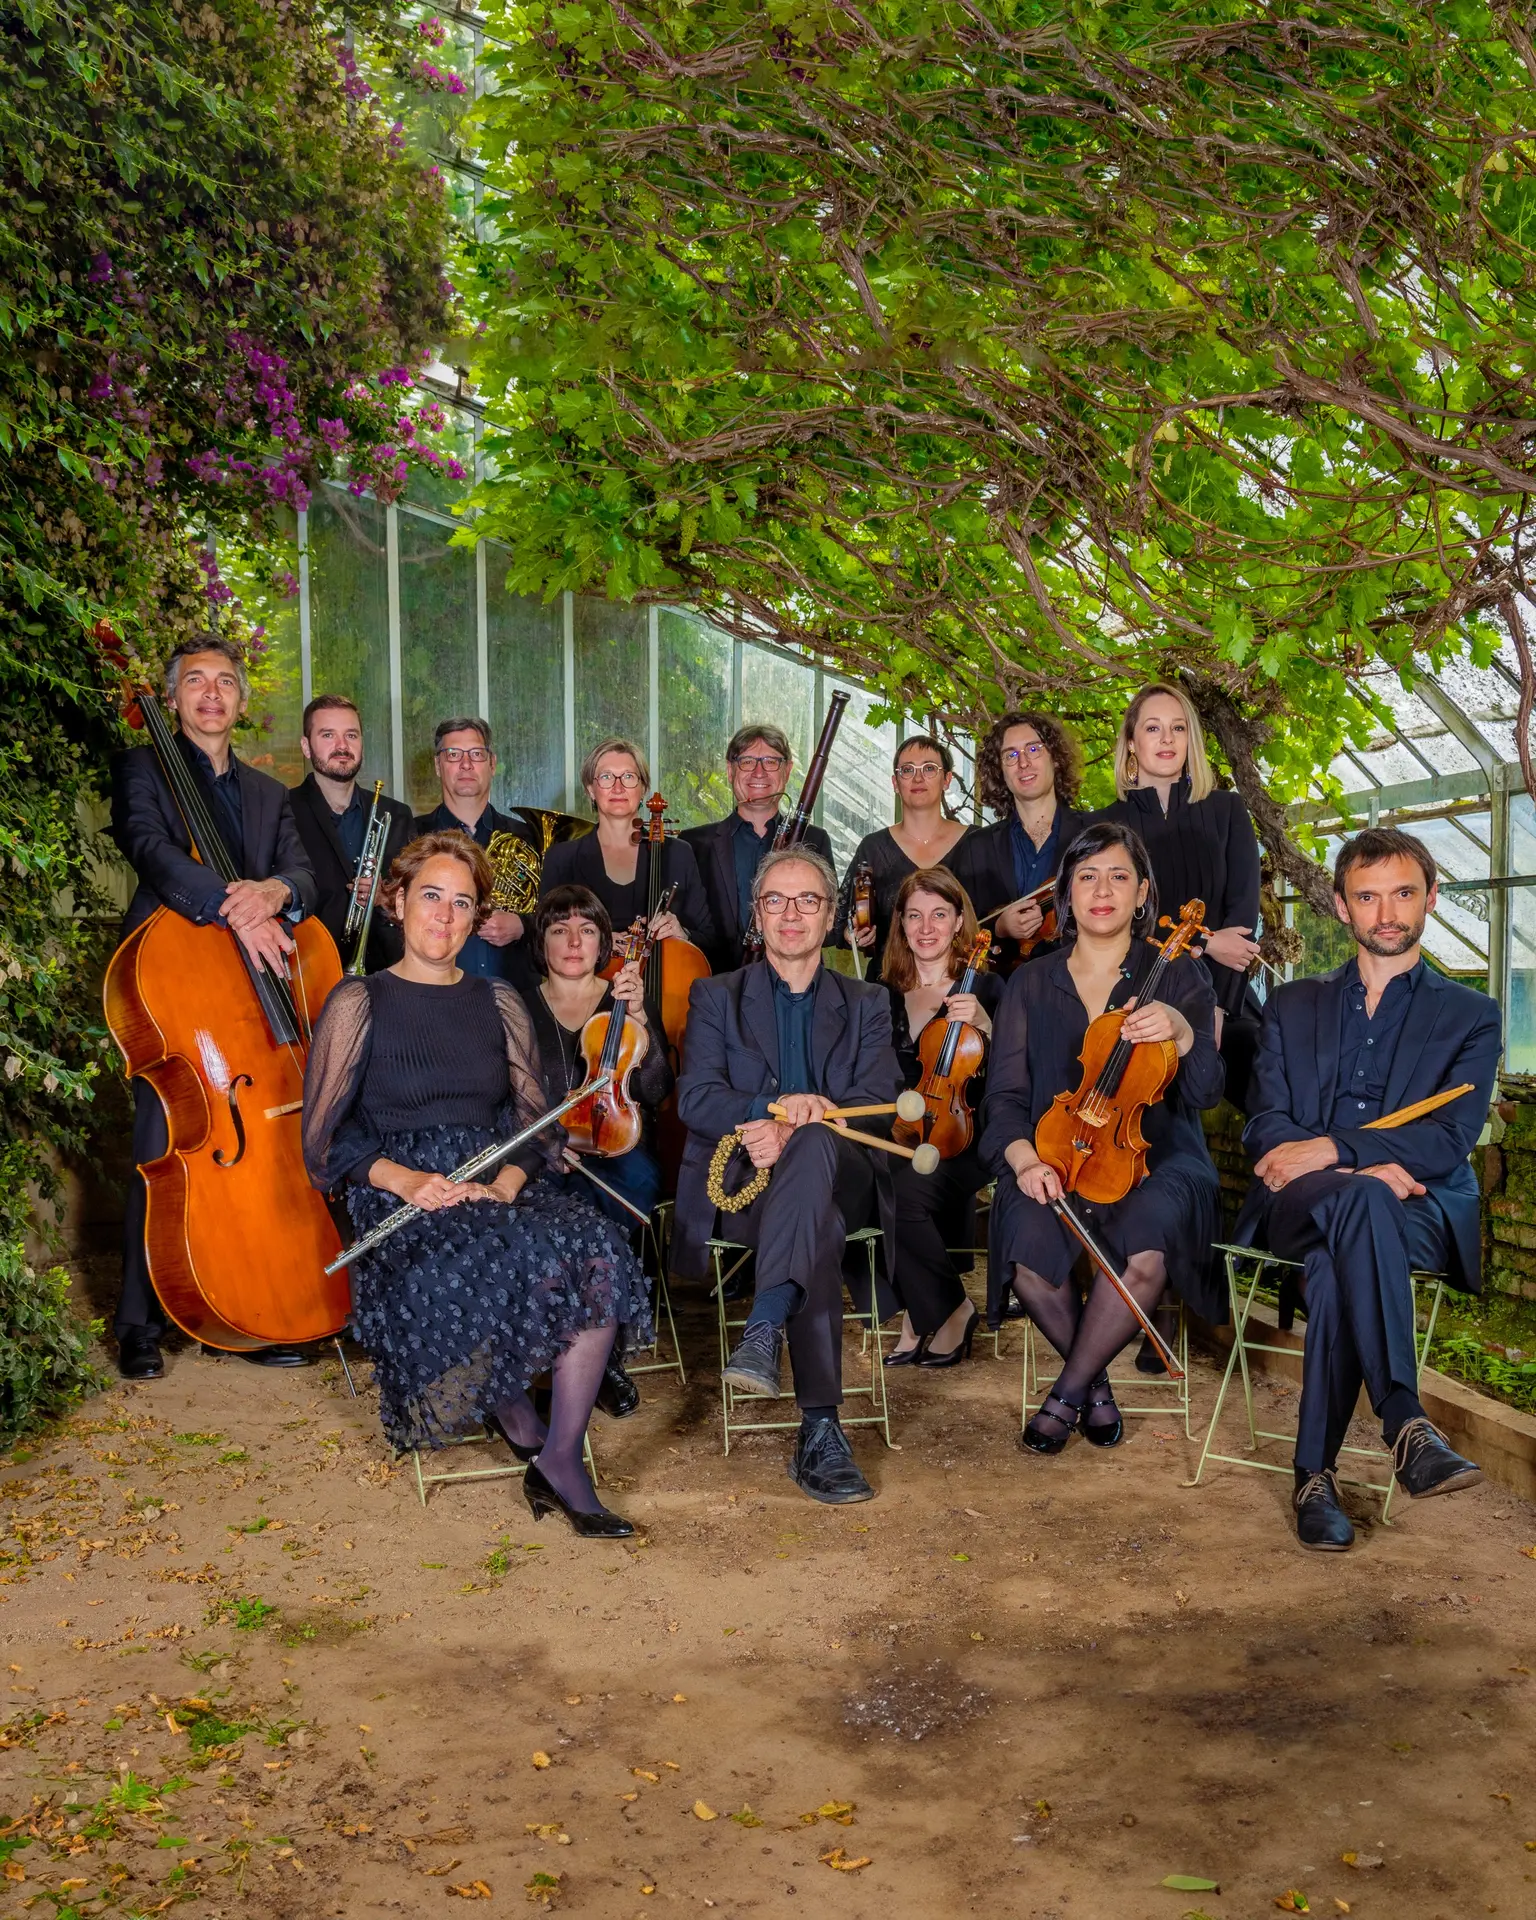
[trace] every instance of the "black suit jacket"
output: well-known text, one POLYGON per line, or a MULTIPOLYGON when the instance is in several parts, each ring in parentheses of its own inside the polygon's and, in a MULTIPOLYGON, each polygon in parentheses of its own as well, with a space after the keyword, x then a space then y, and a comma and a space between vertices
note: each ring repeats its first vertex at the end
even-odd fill
MULTIPOLYGON (((343 939, 354 870, 336 831, 336 818, 312 773, 288 794, 295 823, 316 877, 317 897, 314 912, 335 938, 344 966, 351 960, 350 944, 343 939)), ((404 952, 401 932, 379 903, 374 910, 366 958, 366 971, 372 973, 397 962, 404 952)), ((386 877, 394 858, 416 836, 411 811, 402 803, 381 794, 379 804, 389 823, 381 874, 386 877)))
MULTIPOLYGON (((124 938, 163 905, 198 924, 219 923, 226 884, 214 870, 192 857, 190 835, 151 747, 134 747, 117 756, 112 766, 110 835, 139 880, 122 927, 124 938)), ((243 846, 229 849, 242 877, 257 880, 281 877, 293 886, 299 904, 289 917, 297 919, 315 910, 316 879, 293 817, 287 790, 276 780, 236 759, 243 826, 243 846)), ((208 783, 189 753, 187 759, 205 790, 208 783)), ((216 821, 220 818, 210 793, 209 804, 216 821)))
MULTIPOLYGON (((975 829, 957 847, 947 863, 968 892, 979 920, 994 913, 1018 897, 1010 834, 1014 818, 1012 812, 988 827, 975 829)), ((1063 855, 1089 818, 1088 813, 1060 806, 1059 855, 1063 855)), ((1007 974, 1019 963, 1018 941, 1000 939, 993 962, 994 970, 1007 974)), ((1055 950, 1056 943, 1040 943, 1031 949, 1031 958, 1055 950)))
MULTIPOLYGON (((778 1032, 769 964, 765 961, 694 983, 691 993, 682 1069, 677 1090, 679 1115, 688 1130, 678 1184, 671 1264, 682 1275, 698 1275, 705 1270, 705 1244, 714 1232, 715 1210, 706 1193, 707 1168, 720 1138, 753 1116, 754 1104, 778 1095, 778 1032)), ((884 987, 857 981, 823 967, 816 977, 811 1050, 816 1091, 842 1105, 893 1102, 902 1080, 893 1044, 889 997, 884 987)), ((894 1192, 888 1156, 874 1149, 876 1187, 886 1247, 886 1273, 894 1271, 894 1192)))
MULTIPOLYGON (((733 842, 737 814, 734 810, 720 821, 682 830, 678 837, 692 848, 703 884, 713 931, 713 944, 704 948, 715 974, 741 968, 742 942, 746 929, 740 920, 733 842)), ((813 825, 807 828, 802 843, 834 865, 830 837, 824 829, 813 825)))
MULTIPOLYGON (((1386 1130, 1329 1126, 1337 1084, 1344 969, 1277 987, 1265 1007, 1243 1143, 1256 1160, 1280 1143, 1329 1136, 1351 1151, 1357 1167, 1397 1162, 1423 1184, 1444 1213, 1451 1233, 1451 1281, 1468 1292, 1480 1290, 1480 1191, 1467 1157, 1488 1116, 1502 1044, 1499 1009, 1487 995, 1437 974, 1426 963, 1397 1043, 1384 1097, 1387 1112, 1467 1081, 1474 1091, 1416 1121, 1386 1130)), ((1262 1244, 1271 1194, 1257 1181, 1246 1198, 1236 1231, 1239 1244, 1262 1244)))

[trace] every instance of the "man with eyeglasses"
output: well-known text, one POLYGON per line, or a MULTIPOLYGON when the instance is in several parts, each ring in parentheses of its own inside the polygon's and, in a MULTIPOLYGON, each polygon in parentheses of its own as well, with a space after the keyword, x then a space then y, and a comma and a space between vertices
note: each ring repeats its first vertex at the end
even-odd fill
POLYGON ((1082 774, 1081 750, 1073 734, 1059 721, 1041 712, 1013 710, 1001 714, 984 739, 977 755, 977 775, 984 804, 998 817, 994 825, 971 833, 948 863, 969 893, 981 920, 1007 907, 991 924, 1004 945, 997 970, 1008 972, 1026 948, 1030 954, 1041 951, 1039 936, 1049 902, 1012 905, 1054 878, 1067 847, 1089 819, 1076 805, 1082 774))
MULTIPOLYGON (((767 852, 754 877, 752 904, 763 937, 764 959, 736 971, 694 983, 677 1104, 688 1134, 679 1180, 672 1265, 682 1274, 703 1272, 706 1242, 717 1233, 755 1249, 755 1290, 743 1339, 728 1360, 724 1377, 737 1391, 778 1398, 782 1349, 788 1344, 801 1425, 788 1473, 808 1497, 833 1505, 873 1498, 840 1424, 844 1260, 848 1232, 877 1221, 885 1235, 889 1272, 896 1224, 888 1156, 841 1137, 838 1126, 820 1124, 829 1107, 894 1102, 900 1081, 886 992, 824 968, 820 957, 835 912, 836 880, 829 860, 799 847, 767 852), (720 1215, 709 1191, 709 1169, 720 1141, 740 1131, 741 1158, 770 1173, 766 1188, 742 1210, 720 1215)), ((726 1167, 727 1195, 745 1184, 751 1170, 726 1167)))
MULTIPOLYGON (((485 848, 495 833, 509 833, 523 839, 537 855, 542 844, 536 827, 518 814, 505 814, 492 805, 489 796, 497 764, 488 721, 473 716, 442 720, 434 732, 434 759, 442 794, 440 806, 415 820, 415 834, 459 829, 485 848)), ((498 909, 466 941, 457 963, 467 973, 506 980, 520 988, 536 989, 538 977, 524 944, 524 923, 520 915, 498 909)))
MULTIPOLYGON (((706 951, 716 973, 739 967, 743 958, 742 943, 752 920, 752 884, 760 863, 770 849, 780 821, 780 808, 794 765, 788 737, 777 726, 743 726, 731 739, 725 757, 735 808, 721 820, 683 831, 679 837, 692 847, 705 888, 715 939, 706 951)), ((801 844, 831 863, 831 841, 824 828, 809 826, 801 844)))

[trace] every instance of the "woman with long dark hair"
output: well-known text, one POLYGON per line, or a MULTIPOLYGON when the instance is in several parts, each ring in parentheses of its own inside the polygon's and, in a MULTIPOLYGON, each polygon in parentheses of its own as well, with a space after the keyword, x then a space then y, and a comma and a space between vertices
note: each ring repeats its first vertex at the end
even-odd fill
POLYGON ((1083 829, 1063 856, 1056 892, 1060 949, 1020 968, 1008 982, 996 1021, 980 1155, 997 1179, 988 1263, 994 1289, 1011 1286, 1035 1326, 1063 1358, 1061 1372, 1020 1439, 1030 1452, 1059 1453, 1081 1421, 1086 1439, 1101 1447, 1117 1444, 1124 1428, 1106 1372, 1137 1327, 1132 1311, 1097 1272, 1082 1300, 1073 1281, 1078 1244, 1048 1205, 1063 1192, 1059 1178, 1034 1149, 1035 1128, 1057 1094, 1073 1090, 1081 1080, 1080 1054, 1090 1021, 1110 1008, 1127 1007, 1122 1036, 1132 1042, 1172 1041, 1178 1053, 1177 1071, 1162 1100, 1147 1107, 1141 1121, 1148 1146, 1146 1177, 1117 1203, 1099 1206, 1075 1196, 1071 1203, 1120 1267, 1137 1301, 1149 1314, 1169 1283, 1201 1312, 1219 1318, 1222 1306, 1209 1281, 1208 1250, 1219 1223, 1219 1186, 1199 1116, 1222 1096, 1223 1074, 1213 1035, 1214 994, 1200 962, 1182 956, 1167 969, 1158 1000, 1141 1005, 1139 991, 1159 956, 1148 940, 1157 919, 1157 896, 1146 849, 1134 831, 1106 822, 1083 829))

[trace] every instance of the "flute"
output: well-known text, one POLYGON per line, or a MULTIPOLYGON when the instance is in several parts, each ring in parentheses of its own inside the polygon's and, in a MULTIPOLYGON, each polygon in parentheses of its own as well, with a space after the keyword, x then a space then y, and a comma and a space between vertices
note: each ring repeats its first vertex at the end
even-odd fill
MULTIPOLYGON (((468 1183, 512 1153, 563 1115, 611 1083, 611 1075, 602 1074, 507 1140, 487 1147, 452 1171, 447 1177, 455 1183, 468 1183)), ((408 1203, 393 1211, 344 1251, 324 1269, 328 1276, 353 1262, 359 1255, 370 1251, 400 1228, 423 1215, 425 1209, 408 1203)))

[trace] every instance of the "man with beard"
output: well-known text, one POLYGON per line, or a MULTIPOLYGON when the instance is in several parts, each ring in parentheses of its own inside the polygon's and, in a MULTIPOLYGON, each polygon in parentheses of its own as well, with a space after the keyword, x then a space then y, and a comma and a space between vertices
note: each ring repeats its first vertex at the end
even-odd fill
POLYGON ((1356 956, 1332 973, 1279 986, 1266 1003, 1245 1144, 1256 1159, 1256 1175, 1235 1236, 1302 1265, 1300 1296, 1307 1317, 1293 1497, 1300 1543, 1316 1550, 1343 1551, 1355 1536, 1339 1498, 1335 1466, 1363 1382, 1393 1456, 1395 1480, 1412 1496, 1446 1493, 1477 1482, 1479 1468, 1456 1453, 1429 1421, 1418 1398, 1412 1270, 1442 1272, 1464 1292, 1480 1290, 1479 1188, 1467 1157, 1487 1117, 1501 1048, 1500 1013, 1491 998, 1432 971, 1420 953, 1426 918, 1438 899, 1436 864, 1423 842, 1398 830, 1370 828, 1343 844, 1334 866, 1335 907, 1356 940, 1356 956), (1365 1124, 1464 1083, 1473 1090, 1417 1120, 1376 1131, 1365 1124))
MULTIPOLYGON (((372 802, 359 789, 357 779, 364 757, 360 715, 355 703, 341 694, 320 694, 303 709, 301 752, 311 768, 303 783, 289 792, 294 819, 316 876, 319 895, 315 912, 336 941, 345 967, 351 963, 354 943, 345 940, 345 926, 364 848, 372 802)), ((399 930, 382 910, 376 909, 370 926, 364 969, 369 974, 397 962, 403 950, 399 930)), ((414 837, 411 811, 403 804, 381 794, 377 805, 389 824, 381 865, 381 883, 398 852, 414 837)))

